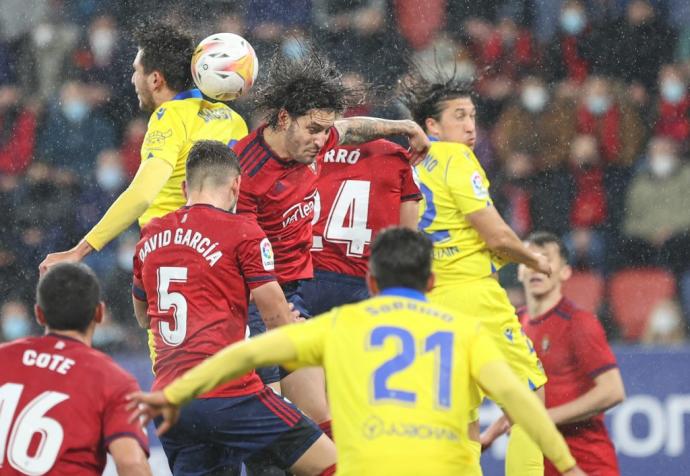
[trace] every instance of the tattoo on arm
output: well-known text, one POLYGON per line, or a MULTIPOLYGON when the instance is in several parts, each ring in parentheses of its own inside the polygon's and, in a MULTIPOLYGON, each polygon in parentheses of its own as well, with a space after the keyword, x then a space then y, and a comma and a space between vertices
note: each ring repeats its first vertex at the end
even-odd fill
POLYGON ((350 145, 359 144, 392 135, 402 134, 406 134, 410 129, 409 121, 388 120, 369 117, 354 117, 346 119, 337 120, 334 125, 339 134, 339 145, 350 145))

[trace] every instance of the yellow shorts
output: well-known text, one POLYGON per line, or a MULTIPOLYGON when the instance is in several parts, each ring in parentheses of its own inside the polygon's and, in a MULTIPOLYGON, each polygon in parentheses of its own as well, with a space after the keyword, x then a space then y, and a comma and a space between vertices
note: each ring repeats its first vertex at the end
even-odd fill
MULTIPOLYGON (((547 379, 541 363, 530 340, 525 334, 518 320, 515 309, 510 302, 505 291, 500 285, 497 280, 491 277, 459 284, 436 286, 428 295, 430 301, 472 316, 480 320, 489 333, 493 336, 494 341, 505 357, 509 364, 520 379, 533 390, 542 386, 546 383, 547 379)), ((480 394, 472 403, 477 409, 480 404, 482 396, 480 394)), ((479 414, 473 413, 473 417, 479 414)))

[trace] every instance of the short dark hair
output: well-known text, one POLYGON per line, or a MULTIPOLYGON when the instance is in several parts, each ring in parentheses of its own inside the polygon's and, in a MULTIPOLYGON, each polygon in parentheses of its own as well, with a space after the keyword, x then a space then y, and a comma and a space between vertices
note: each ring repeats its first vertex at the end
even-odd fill
POLYGON ((84 332, 88 327, 94 318, 96 310, 101 300, 101 291, 99 282, 95 274, 88 266, 78 263, 61 263, 51 268, 38 282, 36 296, 37 305, 43 310, 47 326, 54 330, 70 330, 84 332))
POLYGON ((224 184, 227 180, 229 176, 235 176, 241 173, 239 162, 237 156, 227 145, 222 142, 213 140, 202 140, 194 143, 188 155, 186 166, 186 180, 189 187, 193 188, 201 185, 208 179, 212 180, 212 184, 218 186, 224 184))
POLYGON ((462 98, 475 99, 471 82, 457 79, 455 72, 449 75, 439 71, 428 72, 423 74, 420 66, 411 65, 411 72, 400 81, 401 91, 401 102, 406 106, 415 122, 426 131, 426 118, 432 118, 438 121, 444 108, 444 102, 455 99, 462 98))
POLYGON ((296 58, 289 58, 276 51, 269 62, 266 80, 255 91, 254 102, 257 109, 265 112, 265 120, 270 127, 276 127, 280 110, 284 108, 293 118, 305 115, 309 110, 318 109, 339 113, 358 102, 357 95, 343 84, 342 75, 331 61, 320 51, 310 45, 304 45, 304 54, 296 58))
POLYGON ((376 281, 379 288, 384 289, 392 287, 407 287, 425 292, 431 272, 433 246, 430 240, 420 232, 401 227, 392 227, 384 230, 378 234, 372 246, 369 264, 369 271, 376 281))
POLYGON ((177 92, 192 88, 191 65, 191 59, 194 52, 194 40, 190 34, 176 26, 161 23, 152 25, 142 26, 135 30, 134 37, 138 48, 142 51, 141 60, 144 71, 148 74, 155 70, 159 71, 165 79, 169 88, 177 92))
POLYGON ((548 244, 555 244, 558 248, 559 254, 565 263, 568 263, 569 257, 568 251, 563 241, 558 236, 553 233, 545 231, 535 231, 529 235, 525 241, 536 246, 543 247, 548 244))

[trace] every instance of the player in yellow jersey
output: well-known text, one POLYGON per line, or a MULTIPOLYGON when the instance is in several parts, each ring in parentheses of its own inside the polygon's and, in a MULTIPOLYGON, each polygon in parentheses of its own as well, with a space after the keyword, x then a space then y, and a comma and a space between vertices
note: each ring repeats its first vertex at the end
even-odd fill
POLYGON ((198 90, 192 88, 190 62, 195 46, 192 37, 172 26, 160 24, 144 27, 136 33, 138 51, 133 63, 132 81, 142 110, 152 112, 141 152, 141 164, 129 187, 121 194, 101 219, 74 248, 67 251, 49 254, 40 265, 41 272, 60 262, 81 260, 92 251, 99 251, 138 219, 141 227, 153 218, 162 216, 186 204, 180 187, 184 179, 187 156, 194 142, 208 139, 230 144, 244 137, 249 130, 241 116, 224 104, 205 101, 198 90))
POLYGON ((254 339, 226 348, 160 391, 150 394, 137 393, 130 396, 138 410, 133 418, 143 413, 150 418, 162 412, 166 421, 158 428, 163 433, 177 418, 178 406, 224 382, 260 365, 281 363, 292 367, 324 365, 333 417, 333 431, 338 454, 337 474, 343 476, 392 475, 474 476, 482 473, 467 432, 471 393, 478 383, 489 396, 502 403, 514 420, 519 421, 564 475, 582 475, 540 401, 521 384, 478 320, 426 301, 424 293, 434 283, 431 269, 432 245, 421 233, 402 228, 391 228, 378 235, 371 249, 369 288, 374 297, 359 303, 340 307, 306 322, 282 327, 254 339))
MULTIPOLYGON (((489 192, 489 182, 483 169, 472 150, 476 142, 475 111, 471 89, 454 79, 430 81, 414 73, 404 85, 404 101, 417 122, 433 140, 429 155, 415 170, 424 199, 420 207, 421 211, 418 228, 430 238, 434 246, 434 269, 436 285, 429 295, 432 302, 445 305, 459 312, 477 317, 481 321, 524 385, 538 392, 542 400, 546 376, 531 343, 522 330, 514 308, 494 275, 505 262, 517 262, 548 275, 551 270, 546 257, 529 250, 504 221, 494 207, 489 192)), ((511 476, 543 476, 543 459, 537 447, 518 425, 512 429, 506 457, 506 475, 511 476)), ((482 394, 476 394, 472 401, 475 410, 470 417, 476 421, 482 394)), ((478 436, 478 423, 473 423, 471 433, 478 436)))

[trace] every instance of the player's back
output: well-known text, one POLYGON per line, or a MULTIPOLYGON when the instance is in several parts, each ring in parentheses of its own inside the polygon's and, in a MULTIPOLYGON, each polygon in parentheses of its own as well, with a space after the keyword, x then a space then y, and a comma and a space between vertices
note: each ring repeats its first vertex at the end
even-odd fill
POLYGON ((141 152, 142 161, 155 157, 167 161, 173 168, 173 173, 156 198, 139 220, 139 224, 143 226, 153 218, 162 216, 169 212, 176 210, 185 203, 181 188, 181 184, 185 177, 185 169, 187 157, 194 142, 201 140, 217 140, 230 145, 247 135, 248 130, 245 122, 240 115, 224 104, 205 101, 198 90, 190 90, 179 94, 171 100, 164 103, 151 115, 141 152))
POLYGON ((137 439, 147 452, 147 439, 139 425, 129 423, 129 413, 126 409, 125 395, 138 390, 137 382, 105 355, 74 339, 51 334, 46 336, 28 338, 0 345, 0 442, 0 473, 4 475, 36 474, 67 475, 100 475, 105 465, 107 445, 114 439, 125 435, 137 439))
POLYGON ((408 200, 419 200, 419 192, 413 181, 407 153, 401 146, 385 140, 377 140, 356 146, 338 146, 326 152, 318 182, 318 194, 320 206, 316 207, 313 228, 313 238, 312 257, 315 269, 362 277, 366 274, 370 252, 370 244, 381 229, 399 224, 401 203, 408 200))
MULTIPOLYGON (((254 222, 247 218, 207 205, 199 204, 184 207, 177 211, 151 221, 142 231, 142 236, 136 248, 134 263, 135 286, 143 295, 137 296, 148 303, 148 314, 155 344, 154 369, 155 374, 154 389, 161 387, 229 344, 244 339, 246 326, 249 289, 246 281, 274 280, 271 272, 261 269, 255 272, 243 266, 244 256, 259 254, 261 245, 268 243, 263 233, 254 222)), ((249 394, 262 388, 256 374, 252 372, 212 392, 212 396, 233 396, 249 394)))
POLYGON ((420 206, 420 221, 418 227, 432 240, 434 247, 434 258, 433 267, 437 280, 437 286, 453 283, 453 284, 480 279, 490 275, 502 266, 503 262, 489 251, 484 241, 467 219, 467 215, 493 205, 489 193, 489 182, 481 165, 470 148, 463 144, 458 143, 433 141, 427 158, 414 168, 424 198, 420 206))
POLYGON ((407 291, 394 295, 378 297, 332 310, 333 324, 324 345, 324 365, 332 408, 335 440, 339 451, 339 474, 348 475, 384 474, 399 475, 470 475, 481 474, 476 456, 479 450, 468 441, 467 428, 470 402, 477 390, 470 379, 470 349, 479 330, 477 322, 470 317, 457 315, 444 308, 419 299, 422 295, 407 291))

